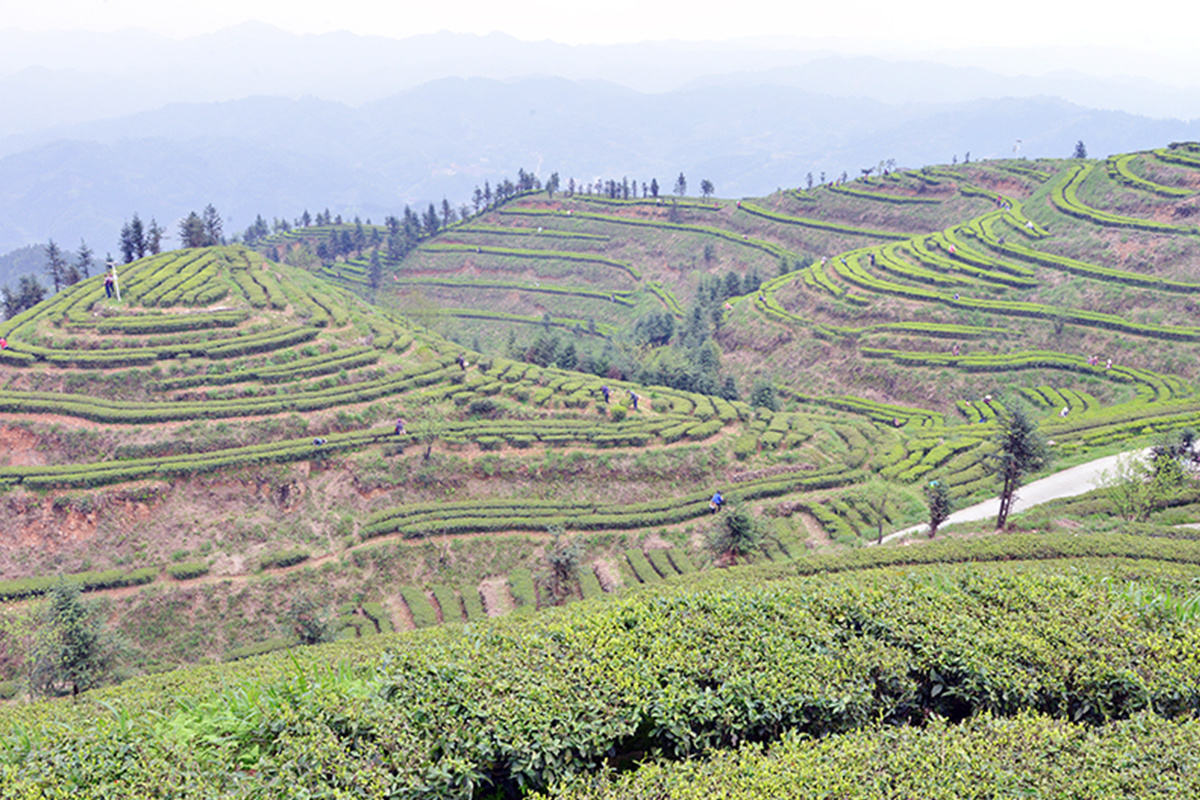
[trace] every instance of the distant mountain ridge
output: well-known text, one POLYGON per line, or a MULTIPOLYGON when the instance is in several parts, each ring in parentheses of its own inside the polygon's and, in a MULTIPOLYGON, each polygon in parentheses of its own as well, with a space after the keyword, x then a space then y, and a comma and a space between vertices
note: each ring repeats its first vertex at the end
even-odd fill
MULTIPOLYGON (((967 54, 836 56, 823 43, 774 40, 711 43, 665 42, 573 47, 553 42, 525 42, 503 34, 480 36, 445 32, 399 40, 345 33, 298 36, 264 24, 247 24, 180 41, 134 29, 109 34, 0 32, 0 233, 0 254, 34 242, 87 240, 99 251, 114 250, 120 225, 135 212, 170 227, 185 214, 212 201, 227 218, 230 232, 246 227, 256 214, 290 216, 321 206, 348 216, 381 217, 413 204, 467 201, 475 186, 514 176, 518 168, 590 181, 606 177, 670 182, 679 173, 712 180, 726 196, 756 195, 803 182, 807 173, 850 174, 887 158, 913 166, 967 156, 1064 156, 1082 139, 1094 156, 1200 137, 1196 123, 1181 120, 1200 116, 1200 89, 1138 78, 1067 74, 1021 77, 971 65, 967 54), (1094 109, 1124 107, 1160 118, 1094 109)), ((1112 61, 1131 71, 1170 76, 1173 62, 1112 61)), ((977 57, 1013 71, 1016 51, 988 51, 977 57)), ((1031 64, 1062 63, 1062 53, 1029 52, 1031 64)), ((1079 67, 1094 69, 1098 51, 1078 51, 1079 67)))
POLYGON ((508 81, 446 78, 358 107, 310 98, 263 97, 208 104, 173 104, 158 110, 67 128, 60 140, 0 157, 0 253, 49 238, 72 243, 84 237, 98 252, 115 251, 120 224, 135 212, 173 229, 177 220, 211 201, 226 218, 228 234, 246 228, 257 214, 297 217, 304 208, 376 218, 447 198, 455 206, 468 201, 475 186, 515 176, 518 168, 584 181, 623 177, 669 185, 682 170, 694 183, 707 178, 726 196, 758 195, 805 182, 807 173, 850 174, 892 158, 905 165, 1013 155, 1014 140, 1022 139, 1022 156, 1066 156, 1081 138, 1093 155, 1135 150, 1179 139, 1200 138, 1200 125, 1089 109, 1048 98, 984 100, 952 104, 887 104, 871 99, 830 97, 787 86, 702 86, 660 94, 642 94, 611 83, 539 77, 508 81))

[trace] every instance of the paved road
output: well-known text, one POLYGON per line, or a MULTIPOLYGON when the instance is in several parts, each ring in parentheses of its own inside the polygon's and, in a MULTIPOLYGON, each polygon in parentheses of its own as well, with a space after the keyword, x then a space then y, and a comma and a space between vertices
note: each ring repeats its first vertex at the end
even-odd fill
MULTIPOLYGON (((1149 453, 1149 449, 1105 457, 1070 468, 1022 486, 1018 491, 1011 513, 1016 513, 1051 500, 1083 494, 1096 488, 1095 482, 1101 473, 1114 467, 1120 458, 1131 455, 1144 457, 1149 453)), ((978 521, 996 517, 999 511, 999 498, 995 498, 954 512, 943 525, 978 521)), ((883 541, 886 542, 914 534, 927 532, 929 527, 926 522, 885 536, 883 541)))

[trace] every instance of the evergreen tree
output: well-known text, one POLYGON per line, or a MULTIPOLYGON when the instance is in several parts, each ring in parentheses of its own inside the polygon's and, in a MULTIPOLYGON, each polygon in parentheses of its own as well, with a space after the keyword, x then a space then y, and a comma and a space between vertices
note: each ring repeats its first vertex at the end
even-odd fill
POLYGON ((759 379, 754 384, 750 399, 750 404, 755 407, 763 407, 773 411, 778 410, 778 404, 775 386, 771 381, 764 379, 759 379))
POLYGON ((431 202, 428 207, 424 215, 424 223, 425 231, 427 236, 435 236, 439 229, 439 219, 435 205, 431 202))
POLYGON ((715 190, 713 182, 708 179, 703 179, 701 182, 701 190, 702 194, 705 199, 711 197, 715 190))
POLYGON ((659 186, 657 182, 656 178, 652 178, 650 185, 651 198, 659 198, 659 186))
POLYGON ((130 223, 130 235, 131 239, 137 259, 145 257, 147 249, 144 226, 138 214, 134 213, 130 223))
POLYGON ((1088 157, 1086 148, 1082 140, 1077 140, 1072 157, 1076 159, 1085 159, 1088 157))
POLYGON ((557 356, 556 363, 559 368, 567 370, 576 370, 579 364, 579 357, 575 343, 572 341, 568 341, 557 356))
POLYGON ((284 624, 302 645, 313 645, 332 640, 332 631, 330 625, 330 618, 323 608, 307 594, 300 594, 292 598, 284 624))
POLYGON ((6 285, 0 288, 0 296, 2 296, 5 318, 10 319, 41 302, 45 297, 47 292, 34 275, 27 274, 19 277, 17 291, 13 291, 6 285))
POLYGON ((377 249, 372 252, 369 263, 368 279, 372 289, 377 291, 382 283, 383 269, 383 263, 379 252, 377 249))
POLYGON ((675 182, 674 193, 681 197, 685 196, 687 192, 687 181, 682 171, 675 182))
POLYGON ((738 558, 745 558, 758 549, 764 537, 762 525, 756 520, 745 506, 738 506, 723 513, 722 523, 711 534, 708 543, 710 550, 716 555, 727 560, 728 563, 736 563, 738 558))
MULTIPOLYGON (((179 223, 180 242, 184 248, 194 248, 206 246, 207 236, 204 222, 198 214, 193 211, 179 223)), ((126 255, 126 243, 123 236, 121 243, 122 253, 126 255)), ((126 263, 133 259, 127 258, 126 263)))
POLYGON ((45 269, 53 284, 55 293, 57 293, 63 285, 67 285, 66 278, 67 263, 60 249, 55 242, 51 239, 45 247, 46 263, 45 269))
POLYGON ((94 266, 94 253, 82 238, 81 244, 76 257, 75 267, 83 280, 89 277, 92 266, 94 266))
POLYGON ((579 565, 584 555, 582 540, 567 538, 564 525, 555 525, 548 528, 552 538, 545 555, 546 568, 539 581, 546 595, 550 596, 552 604, 560 605, 567 601, 575 592, 578 582, 579 565))
POLYGON ((205 238, 205 242, 203 246, 214 246, 224 243, 223 234, 223 224, 220 216, 213 205, 210 203, 205 208, 203 212, 203 222, 205 238))
POLYGON ((121 228, 119 239, 119 246, 122 256, 122 263, 128 264, 136 258, 137 245, 133 237, 132 228, 127 220, 121 228))
POLYGON ((145 247, 147 252, 153 255, 161 252, 162 248, 162 240, 166 232, 157 222, 153 216, 146 230, 145 237, 145 247))
POLYGON ((996 451, 986 458, 985 465, 989 472, 1001 478, 1000 505, 996 524, 997 528, 1003 528, 1006 523, 1024 476, 1039 469, 1049 461, 1050 455, 1045 439, 1032 419, 1019 407, 1013 407, 998 415, 999 431, 995 438, 996 451))

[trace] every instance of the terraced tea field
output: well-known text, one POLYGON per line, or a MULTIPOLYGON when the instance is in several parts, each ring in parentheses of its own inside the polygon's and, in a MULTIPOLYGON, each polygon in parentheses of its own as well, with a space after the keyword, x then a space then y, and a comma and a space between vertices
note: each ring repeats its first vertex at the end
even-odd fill
POLYGON ((386 258, 386 226, 365 226, 359 253, 305 270, 263 258, 266 251, 291 259, 353 226, 302 228, 267 239, 257 252, 238 246, 169 252, 121 269, 121 301, 106 298, 100 278, 83 281, 0 326, 0 408, 7 451, 0 459, 9 546, 0 553, 6 598, 35 598, 63 575, 103 597, 135 646, 135 669, 241 655, 290 643, 284 619, 288 603, 318 586, 335 630, 350 638, 536 608, 550 602, 541 587, 552 528, 585 543, 576 598, 656 581, 714 563, 705 538, 722 523, 707 502, 716 489, 761 520, 769 536, 752 558, 783 560, 814 546, 856 546, 921 519, 920 486, 934 477, 947 481, 956 499, 988 495, 995 487, 984 467, 998 412, 1011 402, 1030 405, 1062 461, 1078 460, 1200 424, 1196 341, 1198 170, 1193 147, 1176 147, 1093 162, 995 161, 917 170, 745 200, 636 199, 530 192, 446 229, 397 261, 386 258), (635 338, 639 323, 655 315, 675 320, 675 338, 706 326, 725 374, 735 378, 742 400, 669 388, 649 369, 616 369, 615 363, 653 363, 653 349, 635 338), (599 374, 514 359, 536 336, 564 336, 581 355, 616 354, 599 374), (865 484, 891 483, 897 499, 881 511, 865 484), (747 402, 763 381, 779 396, 775 410, 747 402), (383 265, 379 290, 370 287, 372 262, 383 265))

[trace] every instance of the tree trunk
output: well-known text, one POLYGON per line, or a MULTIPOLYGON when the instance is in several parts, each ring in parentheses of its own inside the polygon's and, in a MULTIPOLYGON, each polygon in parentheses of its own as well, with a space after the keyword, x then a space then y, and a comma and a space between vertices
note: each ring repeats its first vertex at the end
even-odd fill
POLYGON ((1006 475, 1000 499, 1000 504, 997 522, 997 529, 1003 529, 1007 521, 1007 518, 1010 512, 1015 490, 1015 478, 1009 475, 1006 475))

